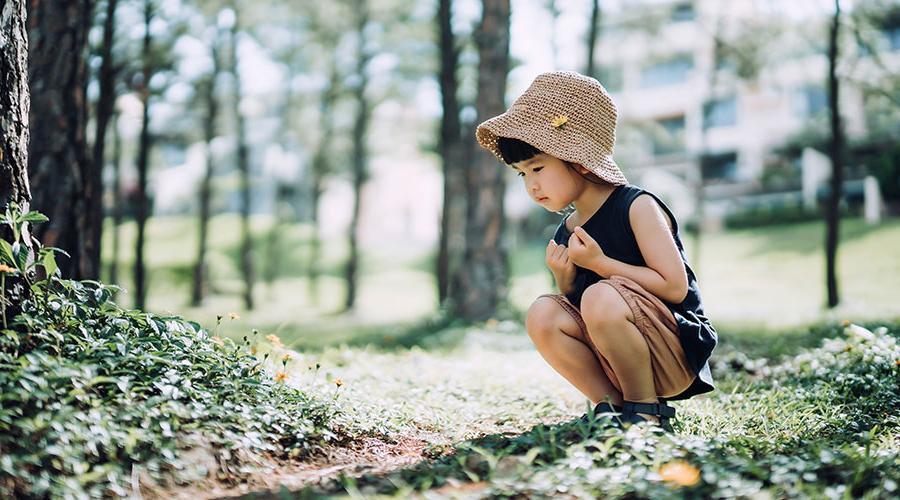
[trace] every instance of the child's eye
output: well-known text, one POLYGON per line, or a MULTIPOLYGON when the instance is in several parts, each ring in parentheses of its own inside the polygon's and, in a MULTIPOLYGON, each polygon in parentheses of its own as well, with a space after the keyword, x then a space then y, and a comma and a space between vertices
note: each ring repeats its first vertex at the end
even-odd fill
POLYGON ((524 172, 518 172, 516 175, 520 177, 524 177, 524 172))
POLYGON ((536 173, 542 170, 545 167, 537 167, 532 170, 535 174, 536 173))

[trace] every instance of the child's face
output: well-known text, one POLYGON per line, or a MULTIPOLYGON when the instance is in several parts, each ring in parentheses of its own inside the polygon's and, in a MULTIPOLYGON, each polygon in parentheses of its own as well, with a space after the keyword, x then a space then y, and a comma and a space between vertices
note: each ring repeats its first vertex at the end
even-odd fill
MULTIPOLYGON (((557 212, 565 208, 576 199, 583 189, 584 179, 563 161, 550 155, 541 153, 529 159, 516 163, 511 166, 518 171, 518 175, 522 177, 528 195, 537 203, 549 211, 557 212)), ((575 168, 585 168, 576 165, 575 168)))

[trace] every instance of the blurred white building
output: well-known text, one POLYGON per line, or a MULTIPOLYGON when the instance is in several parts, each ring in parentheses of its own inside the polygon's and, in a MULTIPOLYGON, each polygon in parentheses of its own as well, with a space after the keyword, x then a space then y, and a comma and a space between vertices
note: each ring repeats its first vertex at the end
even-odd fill
MULTIPOLYGON (((713 223, 733 206, 735 197, 757 190, 760 175, 771 151, 816 121, 827 123, 828 104, 826 84, 828 28, 831 21, 829 3, 807 5, 805 12, 797 3, 748 0, 653 1, 636 16, 636 9, 624 8, 607 14, 597 47, 598 77, 612 94, 620 113, 616 157, 632 181, 660 194, 680 217, 692 215, 695 205, 695 187, 702 164, 707 214, 713 223), (715 57, 718 38, 726 49, 715 57)), ((846 27, 842 36, 840 105, 846 133, 851 138, 867 134, 864 95, 854 79, 886 78, 884 68, 871 61, 846 27)), ((878 32, 879 62, 900 73, 900 25, 878 32)))

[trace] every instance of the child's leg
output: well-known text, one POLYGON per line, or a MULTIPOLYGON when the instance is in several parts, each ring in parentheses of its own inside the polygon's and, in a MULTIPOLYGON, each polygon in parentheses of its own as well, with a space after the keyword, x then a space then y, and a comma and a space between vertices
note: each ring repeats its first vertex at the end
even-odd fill
POLYGON ((658 401, 651 365, 649 348, 646 341, 634 323, 634 316, 629 306, 619 293, 612 286, 601 282, 588 287, 582 296, 581 309, 591 340, 612 368, 621 386, 624 399, 631 402, 654 403, 658 401))
POLYGON ((609 380, 590 347, 580 340, 580 328, 575 319, 554 300, 548 297, 540 297, 529 308, 526 319, 526 328, 530 337, 544 359, 560 374, 595 404, 609 397, 613 404, 622 405, 622 395, 609 380))

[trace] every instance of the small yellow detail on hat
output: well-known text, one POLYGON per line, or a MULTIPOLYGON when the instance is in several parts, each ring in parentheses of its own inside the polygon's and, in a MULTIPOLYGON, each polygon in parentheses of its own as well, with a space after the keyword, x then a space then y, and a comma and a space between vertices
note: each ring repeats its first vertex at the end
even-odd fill
POLYGON ((568 121, 569 120, 567 116, 565 115, 560 115, 556 117, 551 121, 551 126, 558 129, 562 128, 568 121))

